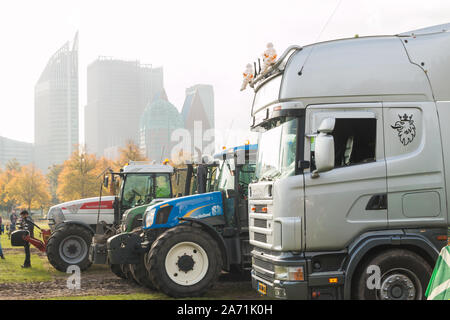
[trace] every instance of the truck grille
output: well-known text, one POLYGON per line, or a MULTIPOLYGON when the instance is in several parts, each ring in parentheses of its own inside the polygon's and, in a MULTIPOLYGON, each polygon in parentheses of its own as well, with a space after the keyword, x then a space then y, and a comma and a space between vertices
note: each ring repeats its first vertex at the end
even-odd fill
POLYGON ((259 277, 272 282, 274 279, 274 267, 275 266, 270 263, 263 260, 258 259, 254 258, 253 261, 254 265, 253 269, 255 273, 255 275, 259 277))
POLYGON ((254 240, 260 242, 267 243, 267 235, 265 234, 255 232, 254 235, 254 240))
POLYGON ((255 217, 254 222, 254 226, 260 228, 267 228, 267 220, 261 219, 256 219, 255 217))
POLYGON ((265 269, 269 271, 274 271, 274 265, 266 261, 258 259, 254 259, 254 264, 259 267, 265 269))

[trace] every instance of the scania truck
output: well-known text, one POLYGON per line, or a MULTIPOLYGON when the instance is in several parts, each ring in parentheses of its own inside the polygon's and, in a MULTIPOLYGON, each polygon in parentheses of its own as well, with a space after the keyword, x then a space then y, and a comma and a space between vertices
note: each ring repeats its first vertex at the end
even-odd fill
POLYGON ((276 63, 263 74, 256 74, 251 85, 255 91, 252 113, 252 130, 260 133, 256 166, 256 181, 249 186, 249 226, 252 249, 252 286, 263 295, 283 299, 353 299, 408 300, 423 299, 439 251, 447 242, 448 235, 450 188, 450 35, 450 23, 391 36, 356 37, 288 48, 276 63))

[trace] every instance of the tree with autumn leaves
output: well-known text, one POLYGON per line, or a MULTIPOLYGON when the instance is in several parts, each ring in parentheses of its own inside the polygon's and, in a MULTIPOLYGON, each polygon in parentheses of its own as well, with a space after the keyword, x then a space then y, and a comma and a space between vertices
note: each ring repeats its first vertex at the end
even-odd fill
MULTIPOLYGON (((93 154, 88 154, 84 147, 76 147, 70 158, 62 164, 51 166, 46 176, 32 165, 22 166, 15 160, 8 161, 3 172, 0 168, 0 207, 9 212, 12 208, 35 209, 42 209, 63 202, 79 199, 99 196, 100 188, 102 181, 102 174, 107 168, 117 171, 129 161, 142 161, 147 160, 142 154, 138 146, 131 141, 127 141, 126 145, 119 149, 119 158, 115 161, 103 157, 98 158, 93 154)), ((103 194, 107 194, 108 190, 103 189, 103 194)))
POLYGON ((119 148, 119 159, 115 162, 114 163, 115 169, 119 169, 123 167, 124 165, 130 161, 146 161, 148 160, 142 153, 140 149, 132 140, 128 140, 126 143, 124 148, 119 148))
MULTIPOLYGON (((102 181, 102 173, 108 168, 114 171, 118 170, 130 161, 141 161, 147 159, 142 154, 138 146, 132 141, 127 141, 125 147, 119 149, 119 158, 116 162, 103 157, 99 159, 93 154, 88 154, 83 146, 74 151, 69 159, 63 163, 62 168, 57 180, 58 184, 56 190, 56 194, 59 200, 64 202, 79 199, 99 196, 100 188, 102 181)), ((109 190, 103 190, 105 195, 109 190)))
POLYGON ((10 161, 7 165, 5 171, 0 173, 0 199, 2 206, 6 208, 8 211, 15 207, 17 207, 29 210, 34 209, 42 209, 50 205, 50 195, 47 180, 40 170, 36 169, 33 165, 21 166, 15 161, 10 161))

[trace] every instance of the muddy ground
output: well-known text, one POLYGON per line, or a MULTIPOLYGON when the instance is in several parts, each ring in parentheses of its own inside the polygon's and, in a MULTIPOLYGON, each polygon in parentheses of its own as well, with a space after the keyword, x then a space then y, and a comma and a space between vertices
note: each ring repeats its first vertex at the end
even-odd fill
MULTIPOLYGON (((71 290, 67 288, 67 280, 70 275, 53 271, 44 254, 32 249, 32 253, 37 254, 47 264, 52 275, 52 281, 41 282, 15 283, 0 283, 0 300, 25 300, 80 296, 102 296, 119 295, 144 294, 155 295, 153 299, 168 299, 168 297, 158 292, 143 287, 132 281, 119 278, 112 273, 106 266, 93 266, 88 271, 81 273, 81 288, 78 290, 71 290)), ((222 299, 235 299, 239 300, 248 299, 258 299, 258 294, 255 293, 251 287, 250 277, 248 275, 242 276, 237 276, 223 273, 218 283, 210 291, 205 294, 204 298, 222 299)), ((16 249, 3 249, 9 252, 16 249)))

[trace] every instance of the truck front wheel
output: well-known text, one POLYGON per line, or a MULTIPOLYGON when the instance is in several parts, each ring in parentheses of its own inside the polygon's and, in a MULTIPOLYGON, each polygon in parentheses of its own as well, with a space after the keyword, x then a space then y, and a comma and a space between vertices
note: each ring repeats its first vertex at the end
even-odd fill
POLYGON ((147 263, 148 273, 153 283, 159 290, 172 297, 184 297, 201 296, 214 285, 218 278, 222 269, 222 258, 220 250, 215 240, 208 234, 200 228, 188 226, 179 226, 165 232, 154 242, 147 257, 147 263))
POLYGON ((425 293, 432 271, 431 267, 422 257, 415 253, 408 250, 400 249, 392 249, 379 254, 368 261, 359 271, 356 281, 353 298, 360 300, 421 300, 425 299, 425 293))

